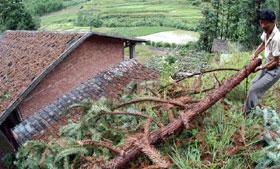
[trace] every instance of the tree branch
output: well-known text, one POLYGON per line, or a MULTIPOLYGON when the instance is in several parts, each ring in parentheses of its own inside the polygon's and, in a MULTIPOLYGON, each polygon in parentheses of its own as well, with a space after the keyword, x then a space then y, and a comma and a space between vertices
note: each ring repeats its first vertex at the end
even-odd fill
MULTIPOLYGON (((149 101, 156 102, 171 104, 182 108, 185 108, 185 105, 183 103, 171 100, 167 100, 151 97, 140 97, 142 98, 137 98, 133 100, 123 103, 119 105, 114 108, 113 109, 113 110, 118 109, 122 107, 124 107, 131 104, 136 104, 136 103, 149 101)), ((194 101, 190 101, 191 104, 194 101)))
POLYGON ((207 70, 195 73, 194 73, 190 75, 185 76, 178 80, 176 80, 176 84, 177 83, 184 80, 184 79, 193 77, 193 76, 206 74, 208 73, 220 71, 238 71, 241 69, 231 68, 219 68, 215 69, 207 70))
POLYGON ((149 129, 150 131, 150 127, 152 120, 153 119, 148 119, 144 127, 144 137, 146 141, 144 141, 148 144, 150 144, 150 139, 149 141, 150 136, 149 138, 150 133, 149 129))
POLYGON ((217 77, 215 73, 213 75, 216 81, 217 81, 220 87, 222 84, 217 77))

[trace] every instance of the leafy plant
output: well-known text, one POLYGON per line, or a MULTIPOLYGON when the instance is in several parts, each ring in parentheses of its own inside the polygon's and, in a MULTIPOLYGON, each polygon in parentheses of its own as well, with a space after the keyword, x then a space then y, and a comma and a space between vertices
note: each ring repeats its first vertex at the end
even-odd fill
POLYGON ((21 0, 2 0, 0 4, 0 33, 1 31, 10 30, 33 30, 38 28, 39 22, 33 18, 23 5, 21 0))

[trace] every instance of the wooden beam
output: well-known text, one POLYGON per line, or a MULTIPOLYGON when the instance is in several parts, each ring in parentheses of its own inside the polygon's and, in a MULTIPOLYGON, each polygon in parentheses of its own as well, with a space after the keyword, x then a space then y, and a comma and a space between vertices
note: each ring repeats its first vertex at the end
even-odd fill
POLYGON ((129 47, 129 58, 131 59, 135 58, 136 54, 135 47, 136 47, 136 43, 130 42, 129 47))

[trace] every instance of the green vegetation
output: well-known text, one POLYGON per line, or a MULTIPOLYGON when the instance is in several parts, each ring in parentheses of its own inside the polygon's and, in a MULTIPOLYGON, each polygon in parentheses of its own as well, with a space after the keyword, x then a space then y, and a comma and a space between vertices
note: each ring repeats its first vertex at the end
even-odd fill
POLYGON ((7 30, 32 30, 37 29, 38 25, 38 21, 34 20, 29 12, 25 9, 23 3, 22 5, 21 0, 2 0, 0 4, 0 32, 7 30))
POLYGON ((212 45, 213 39, 217 38, 231 40, 229 41, 237 42, 241 43, 245 48, 252 49, 260 43, 260 35, 262 31, 258 25, 259 25, 257 18, 257 10, 261 8, 265 8, 269 7, 277 12, 278 10, 278 23, 280 17, 279 13, 280 5, 280 1, 272 0, 256 0, 252 1, 228 0, 212 0, 210 4, 205 7, 202 12, 205 19, 201 22, 199 27, 201 32, 200 41, 200 45, 201 49, 210 51, 212 45))
POLYGON ((63 0, 24 0, 23 2, 27 10, 31 12, 34 15, 42 16, 43 15, 52 12, 57 11, 63 8, 63 0))
POLYGON ((38 16, 42 16, 49 13, 53 12, 58 11, 64 8, 82 3, 88 0, 23 0, 23 3, 27 10, 33 15, 38 16))
POLYGON ((165 1, 160 1, 156 0, 148 1, 136 0, 132 1, 118 0, 114 1, 110 0, 106 0, 102 1, 92 1, 81 3, 78 5, 69 7, 64 10, 53 13, 42 17, 42 23, 41 25, 43 29, 51 28, 55 25, 69 25, 67 24, 78 26, 90 26, 90 25, 98 27, 100 26, 105 27, 170 27, 180 29, 192 30, 196 30, 196 27, 199 21, 202 17, 200 13, 200 8, 196 6, 189 5, 188 1, 184 0, 177 0, 173 1, 169 0, 165 1))
POLYGON ((276 17, 277 21, 277 25, 279 25, 280 21, 280 2, 277 0, 261 0, 265 2, 264 6, 271 9, 275 9, 274 10, 277 16, 276 17))
POLYGON ((0 102, 4 100, 9 98, 10 97, 10 93, 6 91, 4 93, 0 95, 0 102))

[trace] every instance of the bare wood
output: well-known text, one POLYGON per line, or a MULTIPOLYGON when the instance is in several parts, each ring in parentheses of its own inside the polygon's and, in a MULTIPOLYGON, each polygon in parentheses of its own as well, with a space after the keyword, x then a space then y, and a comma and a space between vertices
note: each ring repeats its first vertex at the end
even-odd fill
POLYGON ((144 134, 145 142, 148 144, 150 144, 150 139, 149 141, 150 136, 149 138, 150 132, 150 127, 152 120, 153 119, 148 119, 145 125, 144 126, 144 134))
POLYGON ((216 81, 218 82, 219 86, 221 86, 222 85, 218 78, 217 77, 215 73, 213 75, 216 81))
MULTIPOLYGON (((229 78, 218 88, 208 95, 191 109, 184 112, 179 116, 182 117, 175 120, 175 121, 155 131, 150 134, 150 140, 151 144, 156 144, 163 140, 169 136, 181 130, 185 127, 185 128, 189 128, 188 122, 192 119, 197 115, 203 112, 209 108, 222 98, 235 87, 240 84, 242 80, 249 76, 249 74, 253 72, 258 65, 260 65, 260 60, 254 59, 251 63, 229 78)), ((141 149, 136 146, 131 146, 129 149, 125 150, 125 156, 118 156, 111 160, 101 168, 111 169, 126 167, 127 164, 141 153, 141 149)), ((130 146, 125 146, 128 147, 130 146)))
POLYGON ((172 111, 170 109, 168 112, 168 117, 169 123, 174 121, 175 117, 172 111))

